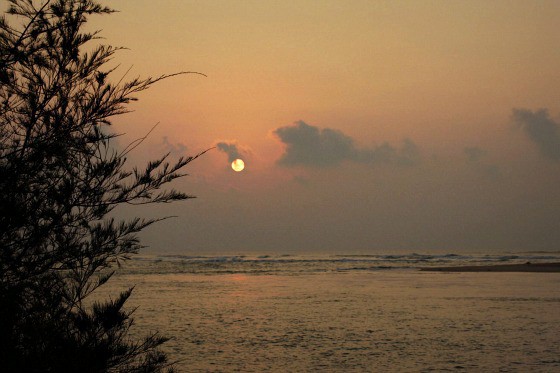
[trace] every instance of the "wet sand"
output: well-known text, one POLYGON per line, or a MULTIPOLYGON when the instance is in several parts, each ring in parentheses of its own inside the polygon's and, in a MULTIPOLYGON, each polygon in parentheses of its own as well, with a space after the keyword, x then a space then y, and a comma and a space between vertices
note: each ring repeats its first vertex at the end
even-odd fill
POLYGON ((422 271, 456 272, 540 272, 545 273, 556 272, 560 272, 560 262, 550 263, 529 263, 515 264, 482 265, 463 266, 441 267, 423 267, 419 269, 422 271))

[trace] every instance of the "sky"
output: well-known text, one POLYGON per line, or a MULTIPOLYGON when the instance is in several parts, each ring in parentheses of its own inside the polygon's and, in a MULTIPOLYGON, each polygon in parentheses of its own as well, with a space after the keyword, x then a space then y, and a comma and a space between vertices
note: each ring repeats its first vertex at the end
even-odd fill
POLYGON ((121 145, 145 135, 156 123, 160 123, 130 158, 139 164, 169 151, 174 158, 214 148, 188 166, 188 175, 173 186, 198 198, 177 203, 121 211, 122 215, 177 216, 149 229, 141 235, 147 251, 191 254, 268 252, 281 253, 330 252, 334 253, 559 251, 560 247, 560 64, 560 1, 331 1, 279 1, 259 0, 169 1, 125 0, 117 2, 103 1, 120 12, 91 19, 87 27, 103 30, 104 43, 127 47, 111 62, 120 66, 115 77, 131 68, 128 76, 150 76, 185 71, 205 73, 172 77, 143 92, 131 107, 135 112, 114 119, 114 131, 127 134, 119 139, 121 145), (235 173, 229 164, 237 157, 245 160, 245 170, 235 173))

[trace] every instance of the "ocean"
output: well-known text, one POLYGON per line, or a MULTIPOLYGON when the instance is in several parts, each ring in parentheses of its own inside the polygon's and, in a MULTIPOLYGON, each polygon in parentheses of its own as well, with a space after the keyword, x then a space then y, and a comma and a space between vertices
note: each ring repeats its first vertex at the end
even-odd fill
POLYGON ((155 330, 172 339, 163 346, 179 372, 429 372, 433 371, 502 372, 560 372, 560 273, 487 273, 429 272, 419 271, 419 267, 560 261, 560 253, 510 253, 498 255, 477 254, 311 255, 227 255, 220 256, 138 255, 124 265, 97 296, 113 296, 131 286, 136 286, 127 307, 136 307, 133 334, 138 337, 155 330))

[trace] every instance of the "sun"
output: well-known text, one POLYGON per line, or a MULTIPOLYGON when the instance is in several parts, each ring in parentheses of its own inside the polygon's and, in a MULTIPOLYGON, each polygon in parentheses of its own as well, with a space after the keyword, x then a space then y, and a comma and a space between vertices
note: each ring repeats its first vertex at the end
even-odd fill
POLYGON ((232 169, 237 172, 238 172, 242 171, 245 167, 244 161, 240 159, 235 159, 231 164, 232 169))

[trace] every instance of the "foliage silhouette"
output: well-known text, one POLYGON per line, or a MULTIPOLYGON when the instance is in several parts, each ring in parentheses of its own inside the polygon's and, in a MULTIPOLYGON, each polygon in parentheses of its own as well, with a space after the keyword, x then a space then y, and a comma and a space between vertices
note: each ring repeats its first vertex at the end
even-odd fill
POLYGON ((160 371, 170 367, 166 356, 158 347, 167 340, 155 333, 137 342, 129 337, 132 312, 123 308, 133 289, 126 290, 114 300, 92 303, 88 297, 111 278, 114 266, 138 252, 141 246, 136 234, 159 219, 137 219, 118 221, 108 216, 118 205, 160 203, 193 198, 189 195, 161 187, 184 174, 180 170, 199 155, 168 162, 167 155, 148 163, 145 169, 126 169, 127 154, 138 142, 121 151, 111 146, 114 135, 108 131, 111 118, 128 112, 127 105, 136 99, 135 95, 161 80, 176 74, 111 83, 108 78, 115 70, 106 66, 120 48, 104 45, 90 46, 90 42, 99 39, 98 32, 83 32, 82 28, 90 15, 109 14, 114 11, 90 0, 58 0, 52 1, 10 0, 7 15, 0 19, 0 362, 2 371, 76 371, 85 372, 120 371, 141 372, 160 371), (15 27, 7 18, 24 21, 15 27))

